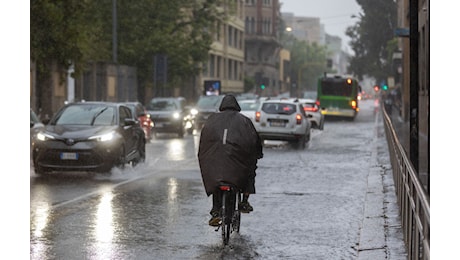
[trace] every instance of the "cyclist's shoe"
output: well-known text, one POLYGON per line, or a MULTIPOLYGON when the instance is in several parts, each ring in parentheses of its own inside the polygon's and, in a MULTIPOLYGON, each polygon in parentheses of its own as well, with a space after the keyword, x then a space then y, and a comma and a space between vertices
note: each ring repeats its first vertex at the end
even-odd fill
POLYGON ((220 225, 222 220, 220 215, 219 212, 219 211, 212 210, 210 213, 212 216, 212 217, 209 221, 209 225, 212 226, 218 226, 220 225))
POLYGON ((252 211, 253 211, 253 207, 250 205, 248 201, 242 201, 239 206, 240 211, 243 213, 248 213, 252 211))

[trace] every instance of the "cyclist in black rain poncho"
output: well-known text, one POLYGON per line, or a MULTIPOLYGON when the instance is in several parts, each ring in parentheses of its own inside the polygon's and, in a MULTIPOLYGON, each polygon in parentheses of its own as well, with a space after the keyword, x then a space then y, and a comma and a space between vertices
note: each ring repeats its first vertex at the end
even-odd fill
POLYGON ((235 185, 243 191, 243 201, 241 207, 242 212, 248 213, 253 210, 248 201, 249 194, 255 194, 255 180, 257 164, 257 160, 263 157, 261 140, 253 124, 250 119, 240 113, 241 109, 236 99, 233 95, 225 95, 219 108, 220 112, 212 114, 207 120, 201 132, 198 156, 204 186, 207 196, 213 195, 213 206, 210 213, 212 217, 208 224, 214 226, 218 225, 221 217, 219 211, 222 205, 221 197, 219 195, 218 185, 222 182, 226 182, 235 185))

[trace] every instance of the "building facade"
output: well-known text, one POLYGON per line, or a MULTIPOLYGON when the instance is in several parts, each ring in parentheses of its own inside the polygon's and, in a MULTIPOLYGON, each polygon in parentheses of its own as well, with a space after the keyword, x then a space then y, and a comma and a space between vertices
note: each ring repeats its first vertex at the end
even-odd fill
POLYGON ((221 93, 244 93, 244 51, 245 47, 244 36, 244 2, 237 0, 229 0, 227 4, 222 7, 230 17, 227 22, 217 25, 218 29, 211 47, 208 64, 204 64, 204 69, 202 73, 196 80, 196 91, 200 94, 204 94, 205 81, 220 81, 221 93))
POLYGON ((281 90, 279 67, 281 45, 279 41, 280 7, 278 0, 245 0, 245 16, 244 20, 245 26, 245 77, 252 79, 255 83, 254 92, 262 96, 271 96, 278 95, 281 90))

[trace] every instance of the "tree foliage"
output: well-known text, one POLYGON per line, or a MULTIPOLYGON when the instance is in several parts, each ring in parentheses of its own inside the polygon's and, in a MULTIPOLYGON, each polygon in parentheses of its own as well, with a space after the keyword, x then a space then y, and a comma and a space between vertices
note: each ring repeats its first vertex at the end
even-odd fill
POLYGON ((395 1, 391 0, 356 0, 363 10, 363 14, 360 14, 359 21, 354 26, 348 27, 346 33, 351 39, 350 45, 355 54, 350 60, 349 72, 361 79, 366 75, 374 78, 378 81, 385 80, 391 74, 392 60, 391 61, 392 54, 395 50, 394 39, 394 30, 397 24, 397 5, 395 1))
MULTIPOLYGON (((225 19, 223 9, 218 8, 223 0, 204 0, 200 1, 178 0, 130 0, 123 1, 117 0, 117 63, 137 67, 140 79, 146 79, 152 74, 153 56, 157 54, 163 54, 168 56, 168 73, 171 79, 191 76, 198 72, 197 64, 207 61, 213 35, 217 24, 225 19)), ((80 72, 89 61, 112 61, 112 4, 114 0, 64 0, 36 0, 31 2, 31 59, 42 69, 38 72, 45 71, 51 61, 56 62, 61 68, 66 69, 73 63, 76 67, 76 73, 80 72)))
POLYGON ((281 39, 284 47, 290 51, 290 58, 291 82, 296 82, 301 89, 308 90, 316 90, 316 81, 324 72, 328 71, 327 66, 327 56, 328 54, 326 46, 322 46, 315 43, 309 43, 297 39, 291 35, 283 34, 281 39))

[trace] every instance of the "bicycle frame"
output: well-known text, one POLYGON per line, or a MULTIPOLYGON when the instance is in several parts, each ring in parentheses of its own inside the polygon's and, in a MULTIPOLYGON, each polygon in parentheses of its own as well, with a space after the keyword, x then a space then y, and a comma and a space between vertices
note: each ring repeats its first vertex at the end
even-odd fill
POLYGON ((239 207, 242 200, 242 195, 239 189, 232 185, 228 184, 224 184, 219 186, 221 192, 222 200, 222 206, 221 211, 222 221, 220 226, 222 233, 223 244, 224 246, 228 244, 230 235, 233 231, 239 232, 240 228, 241 213, 239 207))

